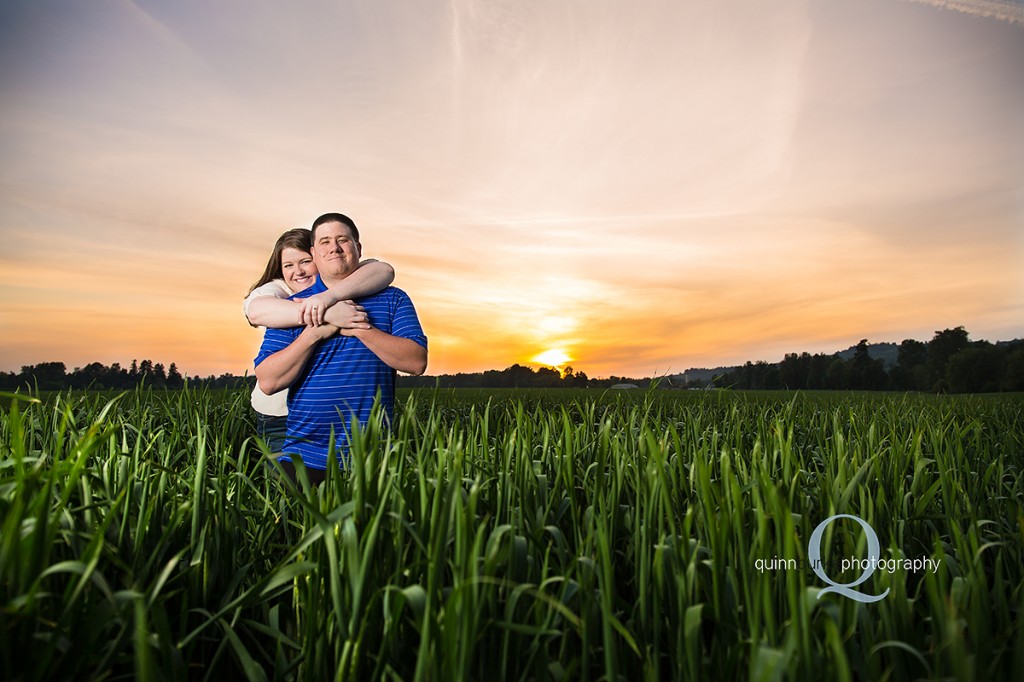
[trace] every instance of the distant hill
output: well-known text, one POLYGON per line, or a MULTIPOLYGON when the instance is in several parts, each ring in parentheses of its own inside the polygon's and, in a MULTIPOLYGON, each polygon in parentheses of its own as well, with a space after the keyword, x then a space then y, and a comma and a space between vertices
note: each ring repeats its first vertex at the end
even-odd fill
MULTIPOLYGON (((741 365, 735 366, 723 366, 712 368, 691 368, 670 377, 673 382, 685 383, 689 381, 708 382, 716 376, 720 376, 738 369, 741 365)), ((886 371, 896 366, 898 359, 898 343, 876 343, 868 345, 869 356, 873 359, 881 359, 886 371)), ((846 349, 832 354, 844 360, 850 360, 855 354, 856 344, 846 349)), ((1010 342, 998 342, 1001 344, 1010 342)))
MULTIPOLYGON (((873 359, 882 359, 885 370, 888 370, 896 366, 898 361, 898 345, 894 343, 878 343, 867 345, 869 356, 873 359)), ((854 357, 856 346, 852 346, 847 349, 837 353, 838 357, 844 360, 848 360, 854 357)))
POLYGON ((699 382, 704 383, 710 382, 714 377, 723 375, 736 370, 738 366, 727 367, 722 366, 710 369, 704 368, 691 368, 679 374, 673 375, 669 377, 673 383, 699 382))
POLYGON ((891 342, 871 343, 865 341, 833 353, 790 352, 778 361, 749 361, 734 367, 692 368, 667 378, 666 384, 672 388, 727 386, 733 388, 750 389, 901 390, 960 393, 1024 390, 1024 340, 1001 341, 970 340, 969 333, 962 325, 956 328, 937 331, 930 341, 906 340, 900 344, 891 342), (856 357, 859 349, 870 357, 871 362, 859 362, 856 357), (903 366, 899 363, 901 347, 904 351, 903 366))
MULTIPOLYGON (((684 383, 690 381, 708 382, 715 378, 736 370, 743 366, 736 365, 732 367, 717 367, 710 370, 706 368, 696 367, 671 377, 672 381, 684 383)), ((868 343, 866 352, 874 359, 880 359, 887 372, 895 367, 899 356, 899 343, 868 343)), ((831 353, 845 360, 850 359, 857 348, 856 343, 848 348, 831 353)), ((997 341, 995 345, 999 346, 1013 343, 1017 341, 997 341)), ((779 363, 780 358, 774 362, 779 363)))

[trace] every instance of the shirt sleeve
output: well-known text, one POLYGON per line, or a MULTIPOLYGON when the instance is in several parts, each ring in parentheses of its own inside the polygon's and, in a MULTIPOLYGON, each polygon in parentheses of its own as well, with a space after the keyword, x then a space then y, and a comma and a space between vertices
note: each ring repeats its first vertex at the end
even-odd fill
POLYGON ((273 280, 254 289, 243 301, 243 312, 248 320, 248 312, 251 302, 257 298, 269 296, 285 299, 289 298, 292 294, 277 280, 273 280))
POLYGON ((265 333, 262 344, 254 361, 254 366, 258 366, 261 362, 271 355, 289 346, 302 330, 301 326, 296 328, 278 329, 268 328, 265 333))
POLYGON ((397 337, 409 339, 427 349, 427 338, 422 328, 412 301, 404 291, 398 290, 394 303, 394 310, 391 334, 397 337))

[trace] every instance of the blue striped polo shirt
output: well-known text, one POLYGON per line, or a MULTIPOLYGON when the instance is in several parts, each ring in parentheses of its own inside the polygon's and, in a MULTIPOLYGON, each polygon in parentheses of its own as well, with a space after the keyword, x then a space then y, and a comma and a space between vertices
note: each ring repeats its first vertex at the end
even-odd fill
MULTIPOLYGON (((343 466, 347 458, 348 432, 354 415, 363 426, 367 423, 378 391, 388 419, 393 418, 396 371, 383 362, 358 339, 340 334, 319 343, 301 374, 289 391, 287 429, 283 452, 300 454, 305 466, 325 470, 331 433, 333 428, 339 459, 343 466)), ((426 348, 428 343, 409 296, 399 288, 389 287, 378 293, 358 300, 366 311, 373 326, 391 335, 412 340, 426 348)), ((301 333, 302 327, 284 329, 267 329, 255 365, 291 344, 301 333)), ((319 276, 314 285, 294 295, 290 299, 301 299, 327 290, 319 276)), ((289 462, 292 458, 286 454, 281 459, 289 462)))

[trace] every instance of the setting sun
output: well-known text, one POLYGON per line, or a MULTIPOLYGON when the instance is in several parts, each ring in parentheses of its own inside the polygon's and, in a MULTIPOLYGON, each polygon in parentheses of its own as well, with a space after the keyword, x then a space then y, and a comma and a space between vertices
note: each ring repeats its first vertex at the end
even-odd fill
POLYGON ((573 359, 562 349, 550 349, 534 356, 529 360, 536 363, 554 367, 561 367, 573 359))

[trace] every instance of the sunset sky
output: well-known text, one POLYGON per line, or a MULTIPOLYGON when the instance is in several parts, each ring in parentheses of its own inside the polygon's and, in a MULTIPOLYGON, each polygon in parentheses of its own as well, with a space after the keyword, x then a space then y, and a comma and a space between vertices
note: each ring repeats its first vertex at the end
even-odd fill
POLYGON ((35 0, 0 4, 0 371, 51 360, 75 366, 150 358, 194 375, 249 372, 262 335, 241 316, 241 299, 261 272, 277 235, 329 211, 345 212, 361 226, 364 254, 395 265, 398 285, 412 296, 430 340, 429 374, 500 369, 547 351, 592 376, 647 376, 756 360, 779 361, 787 351, 834 352, 860 341, 928 340, 936 330, 964 325, 975 339, 1024 338, 1024 3, 882 0, 680 1, 658 0, 245 1, 35 0))

